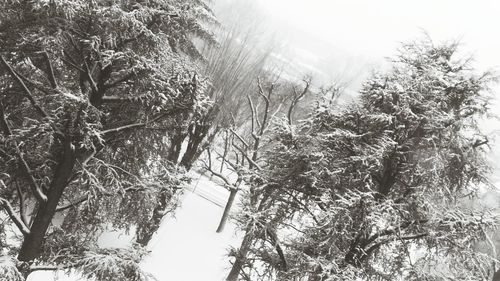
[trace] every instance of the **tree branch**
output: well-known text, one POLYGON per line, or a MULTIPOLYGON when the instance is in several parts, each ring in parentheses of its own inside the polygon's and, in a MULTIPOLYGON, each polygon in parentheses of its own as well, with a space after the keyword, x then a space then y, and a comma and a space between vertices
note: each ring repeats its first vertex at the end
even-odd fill
POLYGON ((210 148, 209 148, 206 149, 208 158, 208 165, 206 162, 204 168, 208 171, 213 175, 222 180, 225 184, 225 188, 229 190, 230 190, 233 185, 226 177, 221 174, 217 172, 212 169, 212 162, 210 148))
POLYGON ((102 102, 104 103, 123 102, 132 102, 138 100, 139 100, 142 98, 146 98, 149 96, 145 95, 138 95, 140 96, 132 97, 128 97, 110 96, 105 96, 102 98, 102 102))
POLYGON ((255 161, 251 159, 246 152, 235 144, 233 143, 232 145, 246 158, 252 166, 258 169, 256 170, 262 171, 262 169, 255 161))
POLYGON ((88 200, 89 198, 89 196, 88 195, 84 195, 77 200, 73 202, 71 202, 63 206, 58 207, 56 208, 56 212, 64 211, 65 210, 76 206, 88 200))
POLYGON ((10 136, 11 135, 11 131, 6 119, 6 118, 2 101, 0 101, 0 125, 3 132, 6 136, 10 136))
POLYGON ((107 89, 112 88, 116 86, 121 83, 125 82, 129 80, 136 75, 135 71, 131 71, 130 73, 119 79, 111 83, 107 84, 105 84, 105 88, 107 89))
MULTIPOLYGON (((29 229, 23 222, 16 214, 10 203, 5 199, 4 198, 0 198, 0 204, 4 209, 7 213, 10 218, 21 232, 24 236, 25 236, 29 235, 30 231, 29 229)), ((3 182, 3 181, 0 180, 1 184, 5 186, 3 182)))
POLYGON ((245 146, 246 147, 248 148, 249 146, 249 144, 237 133, 232 129, 230 129, 230 132, 236 136, 245 146))
POLYGON ((84 61, 84 72, 83 72, 87 78, 88 81, 90 85, 93 94, 98 92, 98 88, 97 84, 94 80, 92 76, 92 74, 89 66, 87 62, 88 61, 84 61))
POLYGON ((22 88, 25 95, 28 99, 32 105, 38 112, 42 117, 48 117, 48 115, 38 104, 34 98, 31 92, 23 81, 17 74, 13 69, 1 55, 0 57, 0 62, 5 66, 9 73, 16 81, 22 88))
MULTIPOLYGON (((36 182, 35 178, 33 176, 29 166, 23 157, 22 154, 15 142, 15 151, 21 165, 22 170, 27 178, 34 195, 38 201, 44 202, 48 201, 46 196, 36 182)), ((5 117, 5 113, 3 109, 3 106, 0 102, 0 123, 2 124, 3 130, 5 135, 9 136, 11 135, 11 131, 9 127, 5 117)))
POLYGON ((122 126, 115 128, 109 129, 102 131, 101 132, 102 135, 119 132, 124 130, 136 128, 144 127, 149 124, 147 123, 132 123, 134 124, 130 124, 122 126))
POLYGON ((274 246, 281 260, 282 266, 282 270, 286 272, 287 270, 288 272, 288 263, 286 257, 282 248, 279 242, 279 238, 278 238, 276 233, 268 228, 266 228, 265 231, 265 233, 269 236, 271 244, 274 246))
POLYGON ((22 170, 28 180, 29 184, 36 199, 40 202, 47 202, 47 197, 43 192, 39 185, 37 183, 35 179, 29 166, 22 155, 22 154, 18 147, 16 146, 15 150, 20 162, 22 170))
MULTIPOLYGON (((257 78, 258 90, 258 94, 263 97, 264 100, 268 103, 269 103, 269 99, 268 96, 265 95, 264 92, 260 78, 257 78)), ((268 94, 269 96, 271 95, 269 94, 268 94)))
POLYGON ((247 99, 251 110, 251 135, 255 138, 256 138, 255 131, 255 127, 256 117, 258 120, 258 117, 256 115, 255 108, 253 103, 252 100, 249 95, 247 95, 247 99))
POLYGON ((68 59, 61 58, 63 59, 61 60, 71 66, 77 70, 82 73, 85 73, 84 69, 83 69, 77 65, 77 62, 65 51, 63 51, 64 54, 68 59))
POLYGON ((306 95, 309 90, 310 85, 311 81, 310 79, 304 79, 303 81, 305 82, 305 86, 302 92, 299 94, 296 89, 294 85, 292 88, 292 89, 294 93, 294 97, 292 101, 288 110, 287 116, 288 122, 291 127, 292 123, 292 117, 293 111, 298 102, 306 95))
POLYGON ((379 248, 383 245, 395 240, 399 239, 400 240, 413 240, 422 238, 429 235, 429 233, 425 232, 423 233, 422 233, 411 235, 396 238, 396 237, 389 238, 376 243, 371 246, 365 251, 364 252, 364 258, 368 257, 371 253, 379 248))
POLYGON ((186 110, 187 109, 175 109, 161 114, 149 121, 138 123, 134 123, 122 126, 115 128, 105 130, 100 132, 102 135, 106 135, 112 133, 114 133, 129 129, 144 127, 161 119, 169 116, 176 113, 186 110))
POLYGON ((58 88, 58 85, 55 76, 53 67, 51 62, 47 51, 43 51, 42 54, 44 58, 45 58, 47 71, 48 79, 52 88, 54 89, 58 88))
POLYGON ((29 269, 29 273, 31 273, 37 271, 56 271, 63 270, 79 266, 76 264, 66 264, 68 265, 58 266, 31 266, 29 269))
POLYGON ((27 226, 29 225, 29 222, 26 216, 25 203, 25 197, 23 192, 18 182, 16 180, 15 182, 17 191, 19 199, 19 209, 20 217, 23 223, 27 226))

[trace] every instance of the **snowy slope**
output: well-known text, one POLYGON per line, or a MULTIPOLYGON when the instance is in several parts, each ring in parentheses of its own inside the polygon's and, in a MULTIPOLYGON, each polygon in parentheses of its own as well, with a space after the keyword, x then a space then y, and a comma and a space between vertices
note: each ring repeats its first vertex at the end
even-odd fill
MULTIPOLYGON (((160 281, 216 281, 223 280, 229 266, 227 251, 230 245, 237 246, 238 240, 234 233, 234 227, 229 221, 224 232, 219 234, 215 232, 220 219, 228 192, 203 177, 199 180, 195 180, 192 186, 186 190, 183 196, 181 206, 177 209, 175 217, 167 217, 149 245, 151 252, 145 259, 142 264, 144 270, 151 273, 160 281)), ((55 274, 52 272, 34 272, 27 281, 75 281, 83 279, 76 275, 67 276, 63 274, 55 274), (58 279, 53 278, 56 275, 58 279)), ((100 242, 109 247, 120 247, 128 244, 132 237, 115 233, 107 233, 100 242)))

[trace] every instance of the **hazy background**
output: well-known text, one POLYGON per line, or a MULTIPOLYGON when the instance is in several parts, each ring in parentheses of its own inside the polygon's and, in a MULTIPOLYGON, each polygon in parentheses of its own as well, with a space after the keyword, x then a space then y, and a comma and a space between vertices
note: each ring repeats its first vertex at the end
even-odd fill
MULTIPOLYGON (((388 68, 387 59, 397 54, 400 43, 421 39, 428 36, 435 42, 452 41, 460 42, 461 55, 474 57, 473 65, 478 72, 492 71, 500 75, 500 1, 490 0, 467 1, 463 0, 422 0, 418 1, 400 0, 381 0, 377 1, 363 0, 340 1, 334 0, 215 0, 217 12, 222 23, 235 21, 253 26, 263 34, 263 38, 272 37, 276 47, 276 54, 284 69, 296 79, 300 79, 304 75, 313 74, 315 86, 338 82, 347 84, 346 95, 355 95, 362 83, 372 72, 388 68)), ((494 143, 491 158, 497 167, 491 181, 500 184, 500 165, 496 163, 500 157, 500 147, 494 143)), ((484 122, 484 131, 490 134, 493 141, 500 131, 500 122, 496 120, 488 120, 484 122)), ((500 113, 500 102, 496 94, 491 113, 500 113)), ((492 92, 500 93, 500 85, 496 84, 492 92)))

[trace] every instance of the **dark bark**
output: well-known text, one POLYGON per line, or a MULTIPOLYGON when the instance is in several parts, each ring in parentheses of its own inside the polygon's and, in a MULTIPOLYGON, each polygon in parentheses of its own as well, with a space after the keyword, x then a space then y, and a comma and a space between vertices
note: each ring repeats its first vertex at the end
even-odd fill
POLYGON ((223 231, 230 213, 231 208, 235 199, 238 189, 234 188, 230 190, 230 194, 227 202, 222 216, 218 227, 216 232, 219 233, 220 233, 223 231))
POLYGON ((284 251, 280 244, 279 239, 275 230, 270 229, 266 229, 266 234, 269 238, 269 242, 275 247, 277 253, 280 258, 281 262, 280 267, 281 265, 281 271, 285 271, 284 272, 288 271, 288 262, 285 255, 284 251))
POLYGON ((189 131, 189 138, 187 147, 185 152, 180 163, 183 166, 188 170, 190 169, 193 163, 196 159, 195 158, 199 149, 200 145, 206 136, 210 127, 210 126, 202 124, 195 124, 190 126, 189 131))
POLYGON ((379 188, 378 192, 379 194, 382 198, 387 196, 393 187, 396 181, 396 178, 398 174, 398 170, 395 162, 392 158, 393 156, 390 157, 384 160, 384 169, 379 180, 379 188))
MULTIPOLYGON (((245 230, 245 235, 240 247, 236 252, 235 260, 231 269, 225 281, 237 281, 238 277, 244 266, 249 252, 251 248, 254 238, 254 233, 252 230, 252 225, 248 224, 245 230)), ((269 189, 265 189, 263 196, 262 196, 257 209, 258 211, 262 211, 263 209, 267 208, 272 204, 272 200, 268 200, 270 195, 269 189)), ((260 195, 252 191, 251 191, 252 194, 251 199, 252 205, 256 206, 259 196, 260 195)))
MULTIPOLYGON (((95 86, 92 90, 89 100, 92 105, 99 108, 102 104, 103 102, 103 98, 107 89, 106 83, 109 79, 111 75, 112 71, 111 65, 109 65, 101 69, 98 79, 98 80, 95 86)), ((88 75, 89 83, 93 83, 90 77, 90 72, 88 75)))
POLYGON ((21 261, 29 262, 36 258, 40 255, 47 230, 56 211, 57 206, 64 191, 71 177, 76 158, 75 152, 70 139, 66 137, 62 142, 63 147, 60 158, 56 167, 47 195, 47 202, 41 202, 38 209, 30 230, 30 233, 24 240, 19 253, 18 258, 21 261))
POLYGON ((5 135, 7 136, 11 135, 11 131, 6 119, 6 117, 4 111, 3 103, 0 100, 0 128, 5 135))
POLYGON ((251 247, 252 241, 253 241, 253 237, 249 229, 245 232, 245 235, 240 247, 237 251, 237 256, 236 254, 235 260, 231 269, 226 279, 226 281, 237 281, 240 273, 243 268, 245 264, 247 255, 251 247))
POLYGON ((499 270, 494 273, 492 281, 500 281, 500 270, 499 270))
POLYGON ((170 139, 170 145, 168 154, 167 159, 173 163, 177 163, 181 151, 182 145, 183 142, 186 136, 186 134, 181 130, 177 130, 174 134, 170 139))

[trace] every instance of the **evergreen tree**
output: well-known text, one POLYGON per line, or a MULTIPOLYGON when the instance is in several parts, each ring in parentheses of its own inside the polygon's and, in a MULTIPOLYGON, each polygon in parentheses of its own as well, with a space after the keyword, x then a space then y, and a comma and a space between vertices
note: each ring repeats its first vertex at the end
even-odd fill
POLYGON ((209 7, 201 0, 108 0, 104 1, 72 0, 10 0, 0 2, 0 130, 0 203, 10 219, 1 227, 1 234, 9 237, 2 240, 2 255, 15 255, 20 262, 2 263, 0 270, 14 276, 20 271, 25 276, 41 267, 80 268, 84 275, 99 280, 145 280, 145 275, 139 271, 138 262, 144 252, 139 248, 128 251, 97 248, 97 238, 107 227, 127 231, 135 228, 138 244, 146 245, 165 213, 174 210, 176 191, 186 182, 182 170, 168 161, 170 149, 169 132, 189 121, 190 116, 205 110, 207 103, 203 94, 206 82, 196 75, 195 61, 203 59, 193 43, 193 37, 214 43, 212 36, 203 26, 203 22, 215 22, 209 7))
MULTIPOLYGON (((491 213, 467 207, 464 199, 477 193, 480 188, 489 188, 488 175, 490 167, 486 159, 488 139, 480 131, 478 123, 488 112, 488 85, 494 78, 488 73, 477 75, 467 60, 456 59, 457 44, 447 44, 436 46, 429 41, 404 45, 400 55, 394 60, 392 69, 385 74, 376 74, 363 85, 358 102, 345 108, 334 107, 325 102, 315 110, 308 122, 292 131, 286 124, 277 131, 273 150, 268 153, 265 171, 255 178, 241 214, 240 224, 246 234, 241 247, 235 254, 243 271, 235 270, 243 277, 269 278, 275 280, 446 280, 485 280, 491 277, 491 258, 474 250, 473 245, 485 238, 485 231, 497 225, 497 217, 491 213)), ((236 280, 239 275, 232 272, 228 280, 236 280)))

